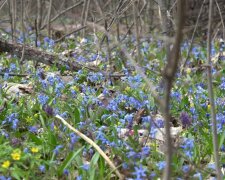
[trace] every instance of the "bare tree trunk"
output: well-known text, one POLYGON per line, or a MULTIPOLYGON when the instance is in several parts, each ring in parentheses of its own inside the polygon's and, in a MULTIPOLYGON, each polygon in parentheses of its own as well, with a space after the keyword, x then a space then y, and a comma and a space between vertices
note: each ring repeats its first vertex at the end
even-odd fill
POLYGON ((15 0, 11 0, 7 1, 9 2, 9 10, 11 27, 11 31, 12 41, 15 42, 16 42, 15 39, 16 23, 16 5, 15 0))
MULTIPOLYGON (((82 23, 81 21, 82 26, 85 26, 86 24, 87 19, 88 15, 89 8, 90 0, 85 0, 83 7, 82 13, 81 18, 82 16, 82 23)), ((82 35, 84 38, 85 33, 85 29, 83 29, 82 31, 82 35)))
POLYGON ((25 33, 24 18, 24 0, 21 0, 21 22, 22 32, 23 46, 22 56, 21 57, 20 62, 21 64, 24 58, 24 48, 26 40, 25 37, 25 33))
POLYGON ((212 80, 212 72, 211 53, 211 48, 212 22, 213 1, 214 0, 210 0, 209 11, 208 29, 207 46, 207 60, 208 66, 207 73, 208 83, 208 87, 209 99, 211 107, 211 117, 212 127, 213 145, 213 149, 214 157, 216 168, 217 178, 218 180, 222 180, 222 178, 220 166, 219 152, 218 141, 217 127, 216 114, 214 98, 212 80))
POLYGON ((40 29, 42 22, 42 0, 37 0, 37 27, 38 35, 40 33, 40 29))

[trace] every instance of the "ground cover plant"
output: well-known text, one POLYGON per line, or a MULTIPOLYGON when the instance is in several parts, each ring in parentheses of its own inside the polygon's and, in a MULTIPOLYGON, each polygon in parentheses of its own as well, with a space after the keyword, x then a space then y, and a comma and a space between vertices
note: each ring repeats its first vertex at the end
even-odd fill
MULTIPOLYGON (((86 68, 68 75, 65 69, 62 75, 55 66, 40 65, 36 70, 31 62, 26 62, 20 66, 19 58, 6 54, 1 54, 1 69, 3 73, 1 80, 1 129, 1 154, 1 179, 8 179, 12 178, 19 179, 49 179, 74 179, 107 179, 116 178, 108 165, 95 149, 58 120, 55 115, 59 115, 75 128, 90 138, 100 146, 123 174, 128 178, 137 179, 154 179, 161 176, 165 166, 163 141, 158 134, 163 130, 164 122, 153 99, 146 89, 146 84, 141 76, 135 72, 130 72, 124 67, 120 67, 127 75, 111 82, 100 72, 89 72, 86 68), (23 77, 19 77, 14 74, 27 74, 23 77)), ((173 176, 183 178, 187 177, 199 179, 213 177, 215 166, 212 160, 213 149, 212 140, 209 134, 211 124, 209 111, 210 107, 207 95, 205 73, 197 64, 205 62, 206 49, 196 44, 192 49, 191 56, 184 74, 178 72, 176 82, 172 91, 171 111, 174 119, 171 126, 179 129, 174 138, 176 146, 172 164, 173 176)), ((153 80, 160 94, 162 90, 162 80, 156 73, 164 63, 161 57, 166 56, 163 53, 161 43, 152 39, 143 39, 141 50, 143 56, 152 59, 155 63, 147 63, 143 70, 148 77, 153 80)), ((223 55, 214 63, 213 74, 217 88, 215 88, 216 95, 218 132, 221 157, 223 161, 224 143, 224 111, 223 107, 224 99, 224 84, 223 55)), ((94 43, 92 37, 84 39, 77 37, 76 41, 66 40, 63 46, 70 47, 82 47, 89 53, 85 56, 74 54, 76 61, 93 61, 93 57, 97 56, 103 64, 105 60, 104 52, 95 55, 90 49, 94 43)), ((46 38, 39 44, 43 48, 47 48, 52 51, 63 51, 62 45, 52 45, 52 40, 46 38)), ((214 41, 213 55, 222 54, 224 50, 224 43, 214 41)), ((188 42, 182 45, 182 54, 184 58, 187 53, 188 42)), ((132 42, 127 42, 128 51, 132 42)), ((115 58, 118 51, 115 49, 115 58)))
MULTIPOLYGON (((23 179, 75 179, 79 180, 112 179, 142 180, 155 179, 221 179, 224 174, 225 150, 224 138, 225 95, 225 43, 222 37, 223 33, 218 30, 212 39, 211 25, 218 22, 213 22, 210 15, 205 24, 209 24, 207 33, 202 26, 197 30, 199 16, 190 39, 188 32, 182 39, 182 34, 186 31, 184 25, 196 18, 191 15, 187 22, 184 16, 185 6, 184 1, 178 0, 171 8, 164 11, 167 5, 159 2, 159 17, 151 23, 143 15, 153 16, 156 9, 152 10, 150 1, 106 1, 98 1, 82 0, 75 3, 64 1, 61 6, 57 0, 43 2, 38 0, 35 6, 35 18, 27 16, 32 15, 32 4, 25 6, 23 0, 17 4, 15 0, 9 1, 5 0, 0 6, 0 10, 8 5, 9 15, 9 22, 8 26, 0 28, 0 180, 23 179), (60 31, 60 19, 66 27, 69 23, 69 30, 74 28, 73 17, 82 15, 80 24, 76 25, 76 29, 71 31, 60 31), (73 9, 82 6, 82 13, 78 8, 76 13, 67 13, 73 9), (158 27, 157 19, 163 27, 158 27), (170 16, 172 10, 176 17, 170 16), (126 33, 120 29, 127 29, 126 33), (22 20, 19 24, 16 19, 22 20), (204 33, 208 34, 206 39, 204 33)), ((190 11, 199 10, 199 15, 206 6, 205 0, 200 7, 200 2, 190 11)), ((208 0, 207 13, 212 14, 212 0, 208 0)), ((223 8, 218 16, 223 20, 223 8)), ((218 0, 217 9, 223 2, 218 0)), ((0 24, 6 24, 4 19, 0 24)))

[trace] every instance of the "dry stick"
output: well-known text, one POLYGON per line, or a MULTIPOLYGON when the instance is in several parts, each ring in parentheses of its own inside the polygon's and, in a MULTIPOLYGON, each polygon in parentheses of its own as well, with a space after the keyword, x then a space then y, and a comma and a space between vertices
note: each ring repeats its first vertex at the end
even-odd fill
MULTIPOLYGON (((14 34, 12 35, 15 36, 16 30, 16 25, 17 11, 17 5, 16 0, 12 0, 12 15, 13 19, 12 17, 13 22, 12 20, 13 26, 14 33, 13 31, 14 34)), ((16 40, 14 36, 14 39, 13 39, 16 44, 16 40)))
MULTIPOLYGON (((89 0, 84 0, 84 3, 81 15, 81 25, 83 26, 87 25, 85 23, 85 14, 87 13, 85 13, 87 9, 87 5, 89 0)), ((84 30, 82 30, 82 35, 84 38, 84 30)))
POLYGON ((97 144, 85 135, 73 127, 62 118, 61 116, 57 115, 55 117, 60 120, 63 124, 75 133, 88 143, 96 149, 96 150, 105 160, 113 170, 119 178, 120 180, 124 179, 123 175, 121 174, 120 173, 116 167, 113 163, 101 149, 97 144))
POLYGON ((192 35, 190 44, 187 55, 185 61, 184 61, 182 66, 181 69, 181 75, 183 75, 185 68, 186 65, 189 58, 190 54, 192 48, 195 35, 199 22, 200 17, 202 13, 203 7, 204 4, 206 0, 204 0, 202 4, 198 15, 197 20, 195 24, 195 25, 192 35))
MULTIPOLYGON (((87 6, 85 12, 84 21, 84 25, 86 25, 87 20, 89 11, 90 1, 91 0, 87 0, 87 6)), ((85 34, 85 28, 83 31, 84 34, 83 35, 84 38, 85 34)))
MULTIPOLYGON (((62 15, 74 8, 84 3, 82 0, 81 2, 79 2, 68 8, 59 13, 49 21, 52 23, 53 22, 62 15)), ((48 24, 44 24, 43 27, 42 25, 40 29, 43 30, 47 25, 48 24)))
POLYGON ((48 23, 47 26, 48 33, 48 37, 50 37, 50 30, 51 26, 50 28, 51 21, 50 17, 51 19, 51 14, 52 8, 53 0, 50 0, 49 5, 48 13, 47 18, 48 23))
POLYGON ((218 143, 217 126, 216 115, 214 98, 212 80, 212 75, 211 50, 211 36, 212 16, 213 0, 210 0, 209 9, 209 14, 208 27, 207 46, 207 60, 208 66, 207 71, 208 87, 209 99, 211 107, 211 120, 212 126, 213 144, 214 157, 216 168, 217 178, 218 180, 222 180, 222 177, 220 168, 219 149, 218 143))
POLYGON ((60 39, 55 40, 55 43, 57 43, 61 41, 66 37, 70 35, 78 32, 86 28, 88 26, 84 25, 86 26, 83 26, 68 33, 59 38, 60 39))
POLYGON ((218 10, 220 15, 222 27, 223 27, 223 40, 225 40, 225 26, 223 21, 223 17, 221 12, 221 8, 220 8, 217 0, 215 0, 217 7, 218 10))
MULTIPOLYGON (((20 74, 10 73, 6 75, 11 76, 25 77, 30 76, 35 74, 20 74)), ((0 76, 4 76, 6 73, 7 72, 3 73, 1 71, 0 76)))
POLYGON ((177 11, 177 24, 176 31, 175 40, 172 51, 167 53, 167 64, 165 67, 163 77, 165 82, 164 93, 164 103, 162 107, 162 111, 165 118, 165 131, 166 137, 165 141, 166 147, 166 166, 164 170, 163 177, 164 180, 168 180, 171 179, 171 168, 172 156, 173 152, 172 149, 173 145, 171 136, 170 131, 171 114, 170 113, 170 98, 171 94, 172 84, 174 80, 176 72, 178 68, 179 58, 180 46, 182 39, 182 32, 184 21, 185 1, 183 0, 179 0, 177 6, 178 10, 177 11))
POLYGON ((97 9, 99 12, 101 16, 102 18, 103 16, 105 27, 104 25, 105 29, 105 33, 106 32, 104 36, 106 37, 106 49, 109 68, 110 73, 112 73, 113 69, 113 63, 111 57, 111 51, 109 47, 109 41, 108 30, 109 32, 108 28, 108 24, 106 16, 103 12, 102 9, 97 0, 94 0, 95 5, 96 3, 97 9))
POLYGON ((35 23, 35 31, 36 37, 35 44, 37 48, 37 41, 40 40, 39 37, 41 24, 42 22, 42 13, 41 15, 42 11, 42 4, 41 0, 37 0, 37 11, 35 23))
POLYGON ((13 24, 13 19, 12 15, 11 6, 12 6, 10 1, 12 0, 8 0, 8 10, 10 19, 11 33, 12 42, 14 39, 14 34, 13 31, 14 33, 13 24))
MULTIPOLYGON (((70 35, 78 32, 82 30, 83 29, 87 28, 89 26, 85 25, 77 29, 73 30, 70 32, 66 34, 60 38, 56 40, 55 39, 55 43, 57 43, 61 41, 66 37, 70 35)), ((95 22, 97 23, 103 20, 103 18, 102 18, 98 20, 95 22)))
POLYGON ((7 0, 6 0, 3 2, 2 3, 0 6, 0 11, 2 9, 5 4, 6 4, 7 0))
POLYGON ((138 6, 137 0, 135 0, 133 3, 133 15, 135 30, 136 41, 137 55, 136 61, 140 63, 140 64, 142 63, 141 58, 140 43, 139 29, 138 25, 139 26, 138 20, 137 7, 138 9, 137 4, 138 6))
POLYGON ((25 39, 25 34, 24 19, 24 0, 21 0, 21 20, 22 32, 23 36, 22 34, 23 38, 23 46, 22 55, 20 61, 21 64, 24 58, 24 48, 26 40, 25 39))

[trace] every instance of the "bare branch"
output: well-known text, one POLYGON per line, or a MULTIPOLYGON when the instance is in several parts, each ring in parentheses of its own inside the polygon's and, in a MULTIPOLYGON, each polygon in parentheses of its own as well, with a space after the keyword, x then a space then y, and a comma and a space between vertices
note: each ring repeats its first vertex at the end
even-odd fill
POLYGON ((211 117, 212 127, 213 145, 213 149, 214 157, 216 168, 217 178, 218 180, 222 180, 222 177, 220 167, 219 152, 217 132, 217 126, 216 115, 214 98, 212 80, 212 72, 211 53, 211 43, 212 19, 212 14, 213 4, 213 0, 210 0, 209 9, 209 14, 208 27, 207 46, 207 60, 208 66, 207 71, 208 87, 209 99, 211 107, 211 117))

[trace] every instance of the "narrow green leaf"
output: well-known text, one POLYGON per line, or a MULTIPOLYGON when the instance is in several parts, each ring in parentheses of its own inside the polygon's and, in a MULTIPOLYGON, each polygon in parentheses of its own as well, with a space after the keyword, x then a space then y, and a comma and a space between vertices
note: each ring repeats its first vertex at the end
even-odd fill
POLYGON ((84 148, 84 146, 78 150, 74 152, 69 153, 69 154, 66 159, 65 159, 60 167, 58 173, 59 171, 60 176, 63 172, 64 170, 65 169, 71 164, 73 160, 84 148))
POLYGON ((29 133, 29 139, 30 139, 37 145, 42 145, 42 142, 40 138, 39 138, 35 135, 31 133, 29 133))
POLYGON ((99 159, 100 155, 97 151, 92 158, 91 163, 91 167, 89 171, 89 175, 90 175, 89 179, 92 180, 94 180, 95 179, 96 165, 99 159))

